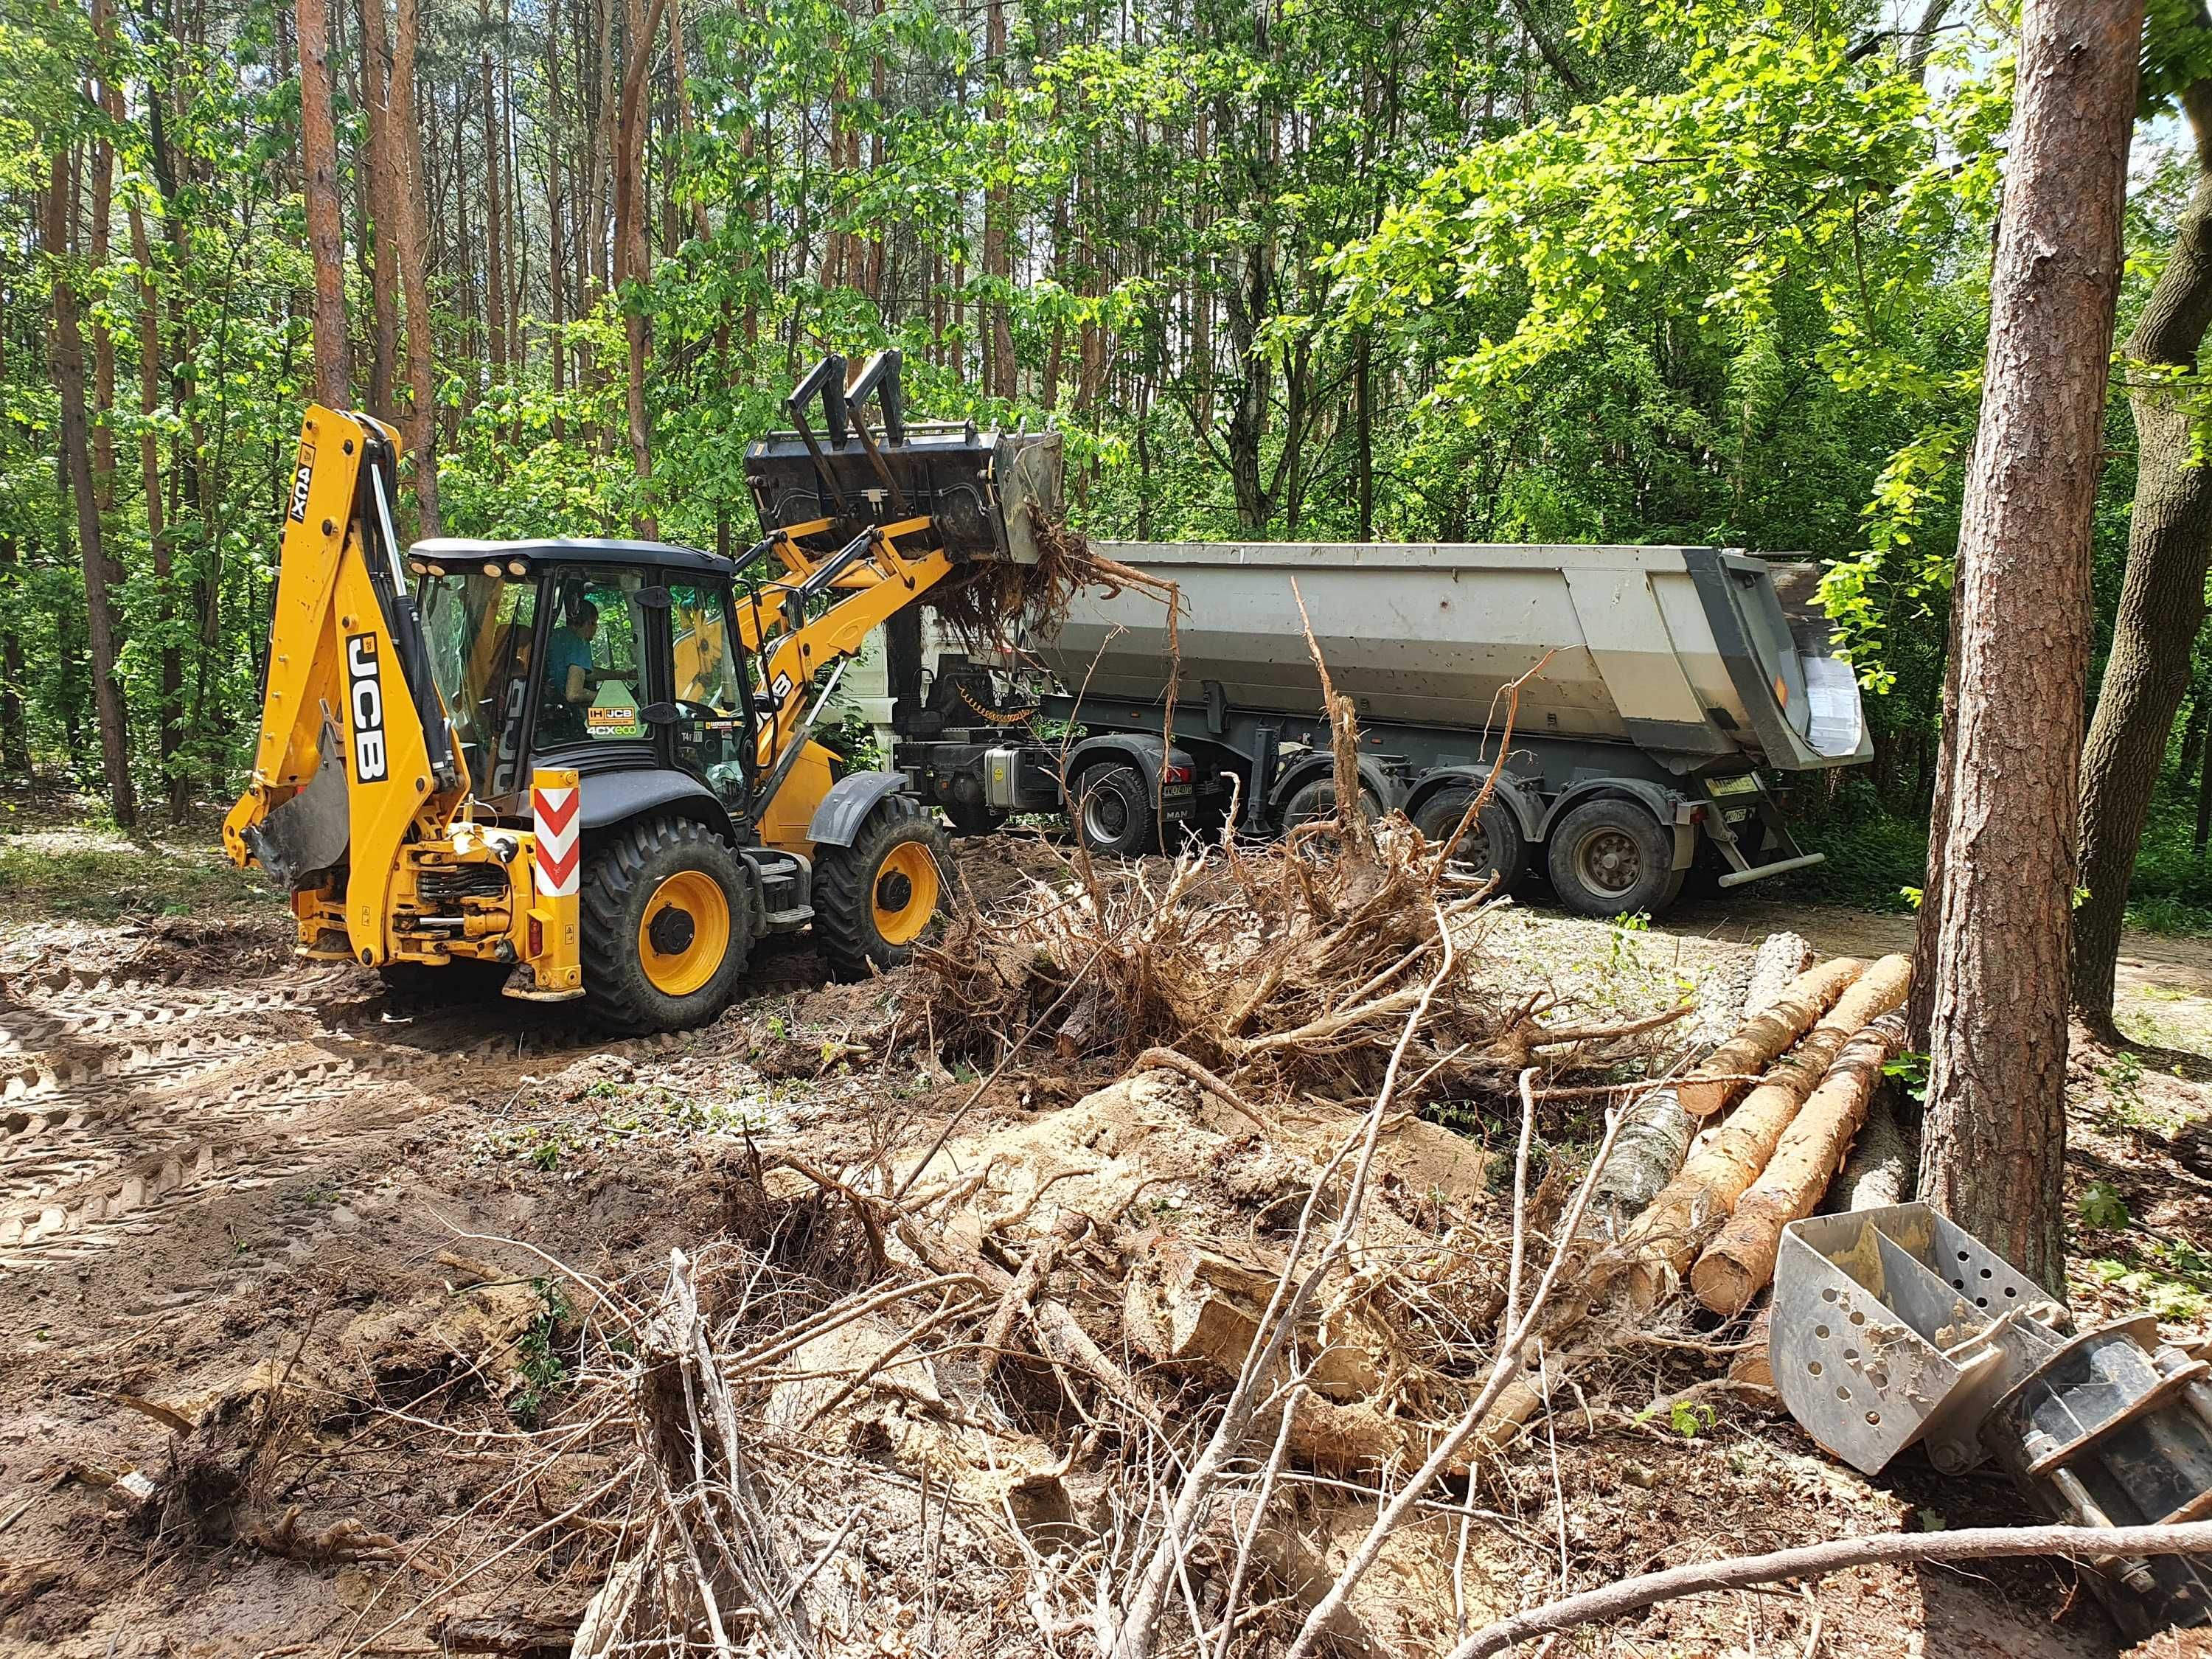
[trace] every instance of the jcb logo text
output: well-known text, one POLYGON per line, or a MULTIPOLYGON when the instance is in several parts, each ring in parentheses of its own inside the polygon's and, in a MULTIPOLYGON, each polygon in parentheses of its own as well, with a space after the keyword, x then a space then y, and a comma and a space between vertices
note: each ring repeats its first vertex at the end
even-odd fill
POLYGON ((356 782, 362 784, 383 781, 389 769, 376 636, 367 633, 348 635, 346 659, 349 681, 349 703, 353 730, 353 752, 356 782))

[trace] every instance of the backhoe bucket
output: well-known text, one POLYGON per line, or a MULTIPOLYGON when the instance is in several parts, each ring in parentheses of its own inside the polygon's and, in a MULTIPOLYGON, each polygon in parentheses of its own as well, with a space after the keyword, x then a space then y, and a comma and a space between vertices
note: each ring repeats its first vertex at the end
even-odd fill
POLYGON ((1792 1414, 1822 1447, 1869 1474, 1915 1442, 1923 1442, 1939 1469, 1962 1471, 1986 1456, 1978 1431, 1991 1404, 2063 1342, 2051 1327, 2065 1317, 2043 1291, 1976 1239, 1920 1203, 1806 1218, 1785 1228, 1777 1256, 1769 1356, 1778 1389, 1792 1414))
MULTIPOLYGON (((2161 1341, 2156 1318, 2142 1313, 2075 1334, 2066 1311, 1979 1241, 1919 1203, 1803 1219, 1784 1230, 1777 1265, 1768 1352, 1776 1384, 1792 1415, 1821 1446, 1868 1474, 1917 1440, 1939 1470, 1956 1474, 1988 1457, 2007 1470, 2017 1488, 2056 1522, 2092 1528, 2171 1525, 2212 1516, 2212 1365, 2161 1341)), ((2089 1583, 2129 1638, 2212 1622, 2212 1557, 2089 1555, 2089 1583)))
POLYGON ((843 356, 826 356, 804 378, 785 404, 793 429, 772 433, 747 448, 744 466, 764 533, 828 519, 825 538, 842 544, 868 527, 926 515, 933 520, 945 552, 956 561, 992 557, 1033 565, 1041 556, 1031 507, 1056 519, 1062 508, 1063 447, 1058 430, 979 428, 975 422, 908 422, 902 407, 898 352, 877 352, 851 377, 843 356), (872 427, 866 406, 873 400, 879 417, 872 427))

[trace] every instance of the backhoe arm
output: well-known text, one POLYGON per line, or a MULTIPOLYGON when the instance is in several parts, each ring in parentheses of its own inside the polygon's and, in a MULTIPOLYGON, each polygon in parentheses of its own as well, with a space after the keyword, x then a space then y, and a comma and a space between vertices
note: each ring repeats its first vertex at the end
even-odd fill
POLYGON ((343 870, 345 947, 358 960, 380 963, 388 952, 388 896, 401 846, 419 818, 427 829, 442 828, 467 794, 469 781, 432 682, 421 620, 398 559, 389 512, 398 452, 396 433, 373 418, 313 406, 304 420, 282 544, 259 731, 251 782, 224 822, 224 848, 234 864, 260 863, 294 891, 295 911, 337 884, 332 872, 343 870))

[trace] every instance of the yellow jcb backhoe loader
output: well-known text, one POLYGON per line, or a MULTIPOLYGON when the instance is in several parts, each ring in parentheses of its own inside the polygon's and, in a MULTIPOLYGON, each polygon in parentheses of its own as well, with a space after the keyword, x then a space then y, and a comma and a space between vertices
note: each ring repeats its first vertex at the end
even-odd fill
POLYGON ((289 888, 302 957, 353 960, 434 989, 496 980, 507 994, 544 1000, 581 997, 607 1024, 626 1030, 676 1029, 713 1017, 732 996, 757 938, 811 925, 830 972, 850 978, 906 959, 946 894, 947 842, 896 772, 848 770, 810 733, 846 665, 885 620, 904 617, 963 560, 1036 557, 1028 503, 1059 507, 1060 436, 904 422, 896 353, 878 353, 849 380, 842 357, 818 363, 785 404, 794 427, 752 446, 746 461, 765 536, 739 561, 675 545, 611 540, 424 541, 402 553, 392 528, 399 442, 392 429, 368 416, 312 407, 305 419, 283 535, 255 769, 223 831, 234 862, 260 864, 289 888), (882 416, 879 437, 863 414, 872 398, 882 416))

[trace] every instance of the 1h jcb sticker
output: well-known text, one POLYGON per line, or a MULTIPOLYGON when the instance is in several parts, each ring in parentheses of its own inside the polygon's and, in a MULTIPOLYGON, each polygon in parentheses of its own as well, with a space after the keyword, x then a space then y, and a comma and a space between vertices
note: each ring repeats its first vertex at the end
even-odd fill
POLYGON ((352 726, 352 748, 356 783, 364 784, 382 781, 388 774, 388 758, 377 641, 374 634, 363 633, 347 636, 346 662, 349 678, 349 708, 352 726))

